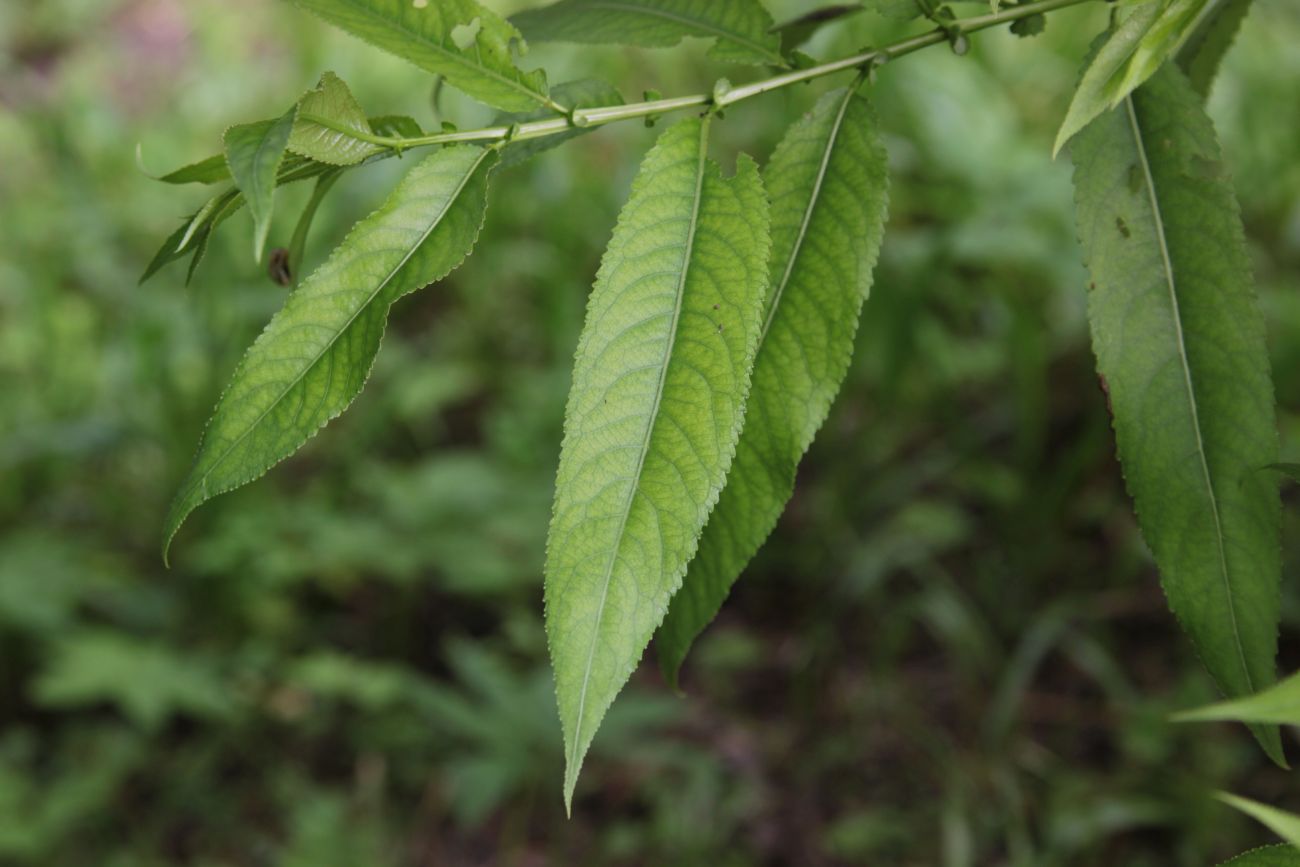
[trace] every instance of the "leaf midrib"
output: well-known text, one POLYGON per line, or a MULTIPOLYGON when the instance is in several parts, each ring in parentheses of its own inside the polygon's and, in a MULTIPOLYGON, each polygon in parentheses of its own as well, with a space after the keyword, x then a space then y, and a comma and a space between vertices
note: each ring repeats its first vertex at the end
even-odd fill
POLYGON ((312 359, 223 452, 212 463, 208 470, 188 485, 179 501, 187 499, 198 486, 206 484, 208 478, 262 421, 305 377, 333 347, 338 340, 405 266, 440 224, 450 209, 457 201, 469 181, 476 173, 492 149, 483 148, 480 154, 461 180, 436 217, 402 258, 366 298, 312 359))
POLYGON ((1163 216, 1155 183, 1147 156, 1141 127, 1136 114, 1132 95, 1125 99, 1126 115, 1132 132, 1152 211, 1161 254, 1165 279, 1172 308, 1177 346, 1190 408, 1198 455, 1214 521, 1216 547, 1219 555, 1220 570, 1226 594, 1229 621, 1232 626, 1233 641, 1249 693, 1254 691, 1253 679, 1246 661, 1236 614, 1232 583, 1228 567, 1218 500, 1210 473, 1203 440, 1195 391, 1185 344, 1181 312, 1172 262, 1168 248, 1163 216))
POLYGON ((399 31, 447 58, 454 63, 482 74, 513 90, 525 94, 544 107, 550 108, 554 107, 547 94, 533 90, 523 84, 484 66, 473 63, 465 55, 451 51, 417 31, 412 30, 397 19, 391 18, 364 4, 359 4, 352 0, 337 0, 399 31))
POLYGON ((706 116, 702 123, 699 137, 695 191, 676 293, 673 313, 659 377, 634 473, 605 572, 586 664, 580 690, 568 767, 565 772, 570 786, 576 783, 576 768, 574 764, 578 756, 586 698, 601 624, 614 568, 620 551, 634 499, 637 493, 650 446, 676 338, 698 223, 705 169, 710 117, 706 116))
POLYGON ((718 38, 733 42, 752 49, 775 62, 779 66, 784 67, 788 66, 784 58, 764 45, 734 31, 730 31, 701 20, 675 14, 667 11, 614 0, 593 0, 585 5, 592 8, 602 8, 659 18, 671 21, 706 32, 718 38))
POLYGON ((816 209, 829 164, 849 106, 854 96, 854 89, 851 87, 846 90, 846 95, 839 108, 824 150, 812 191, 802 219, 800 227, 782 278, 774 291, 772 305, 759 337, 758 348, 760 352, 778 310, 784 293, 800 255, 813 214, 816 209))

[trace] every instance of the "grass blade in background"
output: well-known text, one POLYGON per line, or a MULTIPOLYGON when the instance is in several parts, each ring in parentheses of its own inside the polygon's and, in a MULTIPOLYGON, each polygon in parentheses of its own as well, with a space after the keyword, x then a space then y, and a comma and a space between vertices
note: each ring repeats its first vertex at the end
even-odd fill
POLYGON ((512 24, 473 0, 303 0, 294 2, 333 25, 433 73, 444 76, 449 83, 473 98, 505 111, 525 111, 538 106, 555 106, 548 96, 545 73, 539 70, 526 72, 516 67, 511 55, 511 44, 521 38, 512 24))
POLYGON ((672 684, 695 636, 713 619, 738 575, 767 538, 793 492, 797 466, 825 418, 847 371, 858 322, 882 239, 888 199, 887 159, 870 105, 848 88, 825 94, 812 111, 789 129, 763 173, 772 204, 772 253, 769 269, 771 288, 765 311, 765 329, 756 355, 745 424, 727 483, 710 517, 697 554, 656 638, 661 666, 672 684))
POLYGON ((670 127, 644 159, 597 274, 575 360, 545 568, 546 623, 566 752, 565 801, 570 804, 581 762, 607 709, 632 672, 680 583, 734 455, 761 319, 769 251, 767 202, 754 161, 741 157, 735 177, 726 180, 705 155, 709 120, 690 119, 670 127))
POLYGON ((294 451, 349 405, 365 383, 380 343, 391 304, 402 295, 442 278, 469 255, 484 215, 488 175, 497 158, 495 151, 469 146, 442 148, 416 165, 377 211, 358 223, 334 253, 295 290, 243 358, 206 429, 195 463, 169 510, 164 529, 164 554, 180 524, 193 509, 212 497, 253 480, 294 451))
POLYGON ((563 0, 559 3, 518 13, 510 20, 533 42, 609 43, 653 47, 670 47, 687 37, 701 37, 715 40, 708 55, 718 61, 785 66, 780 36, 772 32, 773 19, 758 0, 576 0, 563 0))
POLYGON ((274 121, 265 121, 233 126, 226 131, 224 138, 225 157, 235 184, 244 197, 254 222, 254 260, 261 261, 273 211, 277 177, 294 124, 297 111, 296 106, 274 121))
MULTIPOLYGON (((1078 229, 1093 283, 1089 296, 1089 316, 1098 368, 1108 385, 1119 455, 1144 536, 1156 559, 1168 601, 1221 690, 1229 697, 1247 696, 1273 683, 1279 614, 1280 506, 1275 477, 1259 469, 1277 460, 1278 443, 1269 360, 1238 208, 1221 163, 1218 142, 1198 96, 1178 69, 1168 65, 1115 111, 1103 114, 1078 135, 1073 146, 1078 229)), ((1284 762, 1276 727, 1254 726, 1256 736, 1274 761, 1284 762)))

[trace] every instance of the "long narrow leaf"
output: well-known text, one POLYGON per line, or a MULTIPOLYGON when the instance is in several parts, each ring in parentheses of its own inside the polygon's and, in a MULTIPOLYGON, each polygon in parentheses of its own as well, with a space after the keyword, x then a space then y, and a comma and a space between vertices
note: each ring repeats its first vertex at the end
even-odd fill
MULTIPOLYGON (((1142 531, 1159 567, 1168 600, 1221 690, 1230 698, 1248 695, 1273 683, 1279 613, 1280 505, 1275 478, 1259 469, 1278 460, 1273 393, 1261 314, 1257 307, 1238 206, 1223 169, 1217 139, 1196 93, 1182 74, 1168 65, 1114 112, 1103 115, 1080 133, 1073 148, 1079 233, 1093 281, 1088 311, 1098 366, 1108 385, 1119 454, 1142 531)), ((1283 762, 1277 728, 1258 725, 1253 729, 1270 757, 1283 762)))
POLYGON ((1222 59, 1232 44, 1250 8, 1251 0, 1209 0, 1200 16, 1191 29, 1191 33, 1176 55, 1178 64, 1187 74, 1195 90, 1204 97, 1208 95, 1222 59))
POLYGON ((326 262, 303 282, 245 355, 209 422, 192 470, 180 488, 164 524, 164 553, 186 515, 206 500, 253 480, 293 452, 348 405, 364 385, 380 343, 391 304, 401 296, 441 278, 462 262, 472 247, 484 215, 488 174, 497 157, 494 151, 468 146, 442 148, 416 165, 377 211, 359 223, 326 262))
POLYGON ((530 40, 597 44, 608 43, 655 47, 674 46, 686 37, 702 37, 716 40, 708 55, 720 61, 785 66, 786 62, 780 51, 780 36, 771 32, 773 24, 771 16, 758 0, 562 0, 552 5, 519 13, 511 19, 530 40))
POLYGON ((519 32, 506 20, 473 0, 302 0, 294 2, 332 24, 376 46, 433 73, 444 76, 449 83, 474 98, 505 111, 525 111, 540 105, 551 105, 543 71, 526 72, 516 67, 511 56, 511 44, 520 40, 519 32))
POLYGON ((797 466, 824 420, 847 371, 861 307, 866 298, 883 233, 888 197, 886 156, 870 106, 849 88, 824 95, 812 112, 790 128, 763 173, 772 204, 771 296, 765 309, 765 328, 756 357, 744 428, 724 491, 710 517, 697 554, 655 640, 663 670, 672 683, 693 640, 715 615, 739 573, 762 545, 793 492, 797 466))
POLYGON ((1253 695, 1238 699, 1218 703, 1178 714, 1173 718, 1179 722, 1230 721, 1253 723, 1300 725, 1300 674, 1294 674, 1271 687, 1253 695))
POLYGON ((1263 824, 1294 847, 1300 845, 1300 817, 1271 806, 1225 792, 1220 792, 1215 795, 1220 801, 1242 812, 1263 824))
POLYGON ((754 161, 741 157, 736 176, 728 181, 705 156, 708 122, 690 118, 668 129, 644 159, 597 275, 576 357, 548 545, 545 586, 546 623, 566 752, 565 801, 569 804, 583 758, 606 711, 632 672, 679 585, 732 460, 761 323, 769 243, 767 202, 754 161))

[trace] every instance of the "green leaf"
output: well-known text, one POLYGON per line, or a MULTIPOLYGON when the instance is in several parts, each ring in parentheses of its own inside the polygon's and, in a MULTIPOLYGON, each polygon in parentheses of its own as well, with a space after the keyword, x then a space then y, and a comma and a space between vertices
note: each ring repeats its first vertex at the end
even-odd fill
MULTIPOLYGON (((868 9, 884 17, 895 20, 910 20, 924 16, 925 12, 918 0, 863 0, 863 5, 868 9)), ((954 3, 985 3, 987 0, 949 0, 954 3)), ((943 5, 936 0, 932 0, 932 5, 937 7, 943 5)))
POLYGON ((548 96, 545 74, 540 70, 525 72, 514 66, 510 47, 521 39, 514 26, 474 0, 294 0, 299 5, 332 24, 423 69, 445 77, 447 82, 473 98, 505 111, 525 111, 538 105, 558 107, 548 96))
POLYGON ((680 583, 733 457, 761 321, 768 252, 768 206, 755 163, 742 155, 735 177, 726 180, 705 156, 709 120, 689 119, 670 127, 644 159, 597 275, 578 348, 567 410, 545 574, 546 622, 566 751, 565 800, 570 804, 581 762, 608 707, 631 674, 680 583))
POLYGON ((419 123, 409 116, 403 115, 385 115, 369 118, 369 126, 376 135, 388 137, 397 137, 410 138, 419 137, 425 134, 419 123))
POLYGON ((342 173, 335 170, 320 176, 309 200, 300 216, 287 251, 286 258, 289 277, 293 285, 298 284, 305 253, 306 240, 319 205, 342 173))
POLYGON ((1265 469, 1273 470, 1282 474, 1294 481, 1300 482, 1300 463, 1288 462, 1280 462, 1267 465, 1265 469))
POLYGON ((230 171, 224 154, 215 154, 205 159, 182 167, 154 179, 162 182, 179 185, 192 183, 209 184, 217 183, 231 179, 230 171))
POLYGON ((1206 4, 1176 56, 1178 64, 1187 74, 1195 90, 1204 97, 1208 95, 1222 58, 1226 54, 1250 8, 1250 0, 1210 0, 1206 4))
POLYGON ((273 211, 277 176, 295 123, 296 107, 275 120, 232 126, 226 132, 224 138, 225 154, 232 178, 245 199, 254 222, 254 259, 261 261, 273 211))
POLYGON ((1300 867, 1300 850, 1293 846, 1284 844, 1258 848, 1239 855, 1220 865, 1220 867, 1300 867))
POLYGON ((812 10, 771 28, 771 32, 777 33, 780 37, 782 53, 787 54, 807 41, 820 29, 826 25, 865 11, 865 7, 861 3, 855 4, 839 4, 826 6, 812 10))
POLYGON ((1057 136, 1053 151, 1054 156, 1068 140, 1102 112, 1115 108, 1137 87, 1147 80, 1189 37, 1198 14, 1209 0, 1158 0, 1139 5, 1122 24, 1108 34, 1082 77, 1057 136))
POLYGON ((719 61, 787 66, 780 50, 780 37, 770 31, 774 22, 759 0, 562 0, 552 5, 519 13, 511 20, 532 41, 595 44, 611 43, 649 47, 668 47, 678 44, 684 37, 702 37, 716 40, 708 55, 719 61))
POLYGON ((745 424, 725 487, 711 516, 680 591, 675 596, 656 640, 661 666, 672 684, 693 640, 717 612, 738 575, 768 536, 793 492, 797 465, 826 417, 847 370, 861 308, 871 285, 871 275, 882 239, 888 199, 886 154, 869 104, 848 88, 824 95, 812 112, 790 128, 763 173, 772 206, 771 294, 765 309, 765 328, 756 354, 745 424))
POLYGON ((444 147, 416 164, 381 207, 358 224, 324 264, 303 281, 245 355, 210 420, 193 467, 173 502, 165 523, 163 555, 184 518, 203 501, 255 479, 298 448, 332 418, 340 414, 362 388, 379 347, 390 306, 398 297, 442 278, 464 260, 475 241, 484 213, 488 175, 496 159, 496 152, 471 146, 444 147))
POLYGON ((1249 723, 1300 725, 1300 673, 1291 676, 1269 688, 1244 698, 1214 704, 1176 714, 1173 719, 1178 722, 1230 721, 1249 723))
POLYGON ((317 87, 304 95, 298 103, 298 118, 288 142, 288 148, 295 153, 316 161, 339 166, 354 165, 385 149, 363 138, 373 135, 371 124, 345 83, 332 72, 327 72, 322 75, 317 87))
MULTIPOLYGON (((552 96, 564 104, 574 108, 583 108, 622 105, 624 100, 617 90, 606 82, 596 79, 582 79, 554 86, 552 96)), ((573 126, 565 132, 532 139, 526 139, 511 143, 503 152, 502 166, 517 165, 541 153, 597 128, 573 126)), ((496 122, 501 125, 509 125, 554 117, 554 113, 544 108, 528 113, 515 113, 499 116, 496 122)))
MULTIPOLYGON (((1274 479, 1258 470, 1278 458, 1273 393, 1262 318, 1256 302, 1238 205, 1222 166, 1218 141, 1198 97, 1182 74, 1169 65, 1114 112, 1099 117, 1078 135, 1073 150, 1079 233, 1093 281, 1089 297, 1089 315, 1098 367, 1108 386, 1119 455, 1142 530, 1161 573, 1167 598, 1220 689, 1229 697, 1248 695, 1273 683, 1279 609, 1280 555, 1280 503, 1274 479)), ((1255 733, 1273 760, 1283 762, 1277 728, 1255 726, 1255 733)))
MULTIPOLYGON (((1265 804, 1224 792, 1218 792, 1215 797, 1222 802, 1242 812, 1263 824, 1292 845, 1292 854, 1296 851, 1293 847, 1300 846, 1300 817, 1265 804)), ((1279 867, 1284 862, 1274 862, 1268 867, 1279 867)))

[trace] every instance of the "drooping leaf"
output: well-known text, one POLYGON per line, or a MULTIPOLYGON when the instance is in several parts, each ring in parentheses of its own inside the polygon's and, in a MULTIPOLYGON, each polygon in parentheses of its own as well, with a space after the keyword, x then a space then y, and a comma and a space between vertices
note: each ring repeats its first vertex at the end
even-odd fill
POLYGON ((244 357, 210 419, 194 464, 170 508, 164 528, 164 552, 186 515, 206 500, 253 480, 294 451, 345 408, 362 388, 378 349, 391 304, 402 295, 442 278, 465 258, 476 239, 485 208, 487 177, 496 159, 495 151, 468 146, 443 147, 416 165, 379 209, 359 223, 333 254, 296 289, 244 357))
POLYGON ((1222 59, 1230 47, 1251 5, 1250 0, 1209 0, 1176 56, 1178 64, 1187 74, 1195 90, 1204 97, 1208 95, 1222 59))
POLYGON ((771 31, 779 34, 782 52, 787 54, 807 41, 820 29, 826 25, 865 11, 865 7, 860 3, 854 4, 837 4, 820 7, 774 26, 771 31))
POLYGON ((369 136, 372 132, 371 124, 345 83, 332 72, 324 72, 317 87, 304 95, 298 105, 298 118, 294 126, 288 145, 293 152, 318 162, 341 166, 354 165, 385 149, 358 136, 369 136))
POLYGON ((1263 847, 1246 852, 1222 863, 1219 867, 1300 867, 1300 850, 1293 846, 1283 844, 1263 847))
POLYGON ((1074 135, 1102 112, 1115 108, 1137 87, 1147 80, 1166 60, 1175 54, 1191 34, 1198 14, 1210 0, 1153 0, 1137 7, 1124 22, 1108 34, 1086 70, 1072 99, 1054 145, 1054 155, 1074 135))
POLYGON ((286 263, 290 283, 295 286, 300 280, 301 269, 305 254, 306 240, 319 205, 337 180, 341 175, 341 171, 333 171, 320 176, 309 200, 301 213, 286 254, 286 263))
POLYGON ((294 0, 299 5, 332 24, 445 79, 471 97, 505 111, 526 111, 538 105, 554 105, 549 98, 544 71, 521 71, 512 60, 511 45, 521 39, 516 27, 474 0, 294 0))
POLYGON ((570 802, 582 760, 607 709, 633 670, 680 583, 733 456, 761 322, 768 253, 768 206, 755 164, 742 156, 735 177, 726 180, 705 156, 708 120, 690 119, 670 127, 644 159, 597 275, 577 353, 566 418, 545 573, 546 623, 566 752, 565 800, 570 802))
POLYGON ((225 154, 232 178, 245 199, 254 222, 254 260, 260 262, 269 230, 278 173, 295 123, 296 107, 275 120, 232 126, 226 132, 224 138, 225 154))
MULTIPOLYGON (((1300 817, 1271 806, 1225 792, 1220 792, 1215 794, 1217 799, 1255 819, 1291 844, 1292 853, 1296 852, 1295 847, 1300 846, 1300 817)), ((1276 860, 1268 867, 1279 867, 1286 862, 1276 860)))
MULTIPOLYGON (((566 106, 581 108, 622 105, 624 99, 613 86, 599 79, 582 79, 557 85, 552 90, 552 97, 566 106)), ((510 144, 503 152, 502 166, 515 165, 597 128, 574 126, 564 132, 538 138, 521 140, 510 144)), ((512 113, 499 116, 496 123, 507 125, 555 117, 554 113, 543 108, 529 113, 512 113)))
POLYGON ((715 40, 708 54, 718 61, 785 66, 786 62, 780 51, 780 37, 770 31, 773 25, 771 16, 758 0, 562 0, 551 5, 518 13, 511 19, 527 38, 535 42, 609 43, 653 47, 668 47, 678 44, 684 37, 702 37, 715 40))
MULTIPOLYGON (((1237 203, 1223 168, 1215 132, 1188 80, 1171 65, 1159 72, 1116 111, 1100 116, 1077 136, 1073 149, 1079 233, 1093 281, 1088 314, 1099 371, 1107 381, 1120 460, 1144 536, 1154 555, 1168 600, 1220 689, 1230 698, 1248 695, 1273 684, 1279 610, 1279 499, 1274 478, 1258 469, 1278 459, 1270 367, 1237 203)), ((1282 762, 1277 728, 1257 725, 1253 730, 1271 757, 1282 762)))
POLYGON ((756 355, 745 423, 727 483, 705 529, 697 553, 657 635, 656 644, 665 675, 675 684, 679 667, 696 636, 715 615, 737 577, 768 536, 792 494, 797 466, 826 416, 847 370, 861 307, 867 295, 882 236, 888 198, 886 157, 869 104, 846 88, 823 96, 812 112, 790 128, 763 173, 772 206, 772 252, 769 268, 771 290, 765 309, 765 326, 756 355))
POLYGON ((1232 721, 1250 723, 1300 725, 1300 674, 1295 674, 1267 689, 1247 697, 1218 703, 1180 713, 1174 716, 1176 722, 1232 721))

